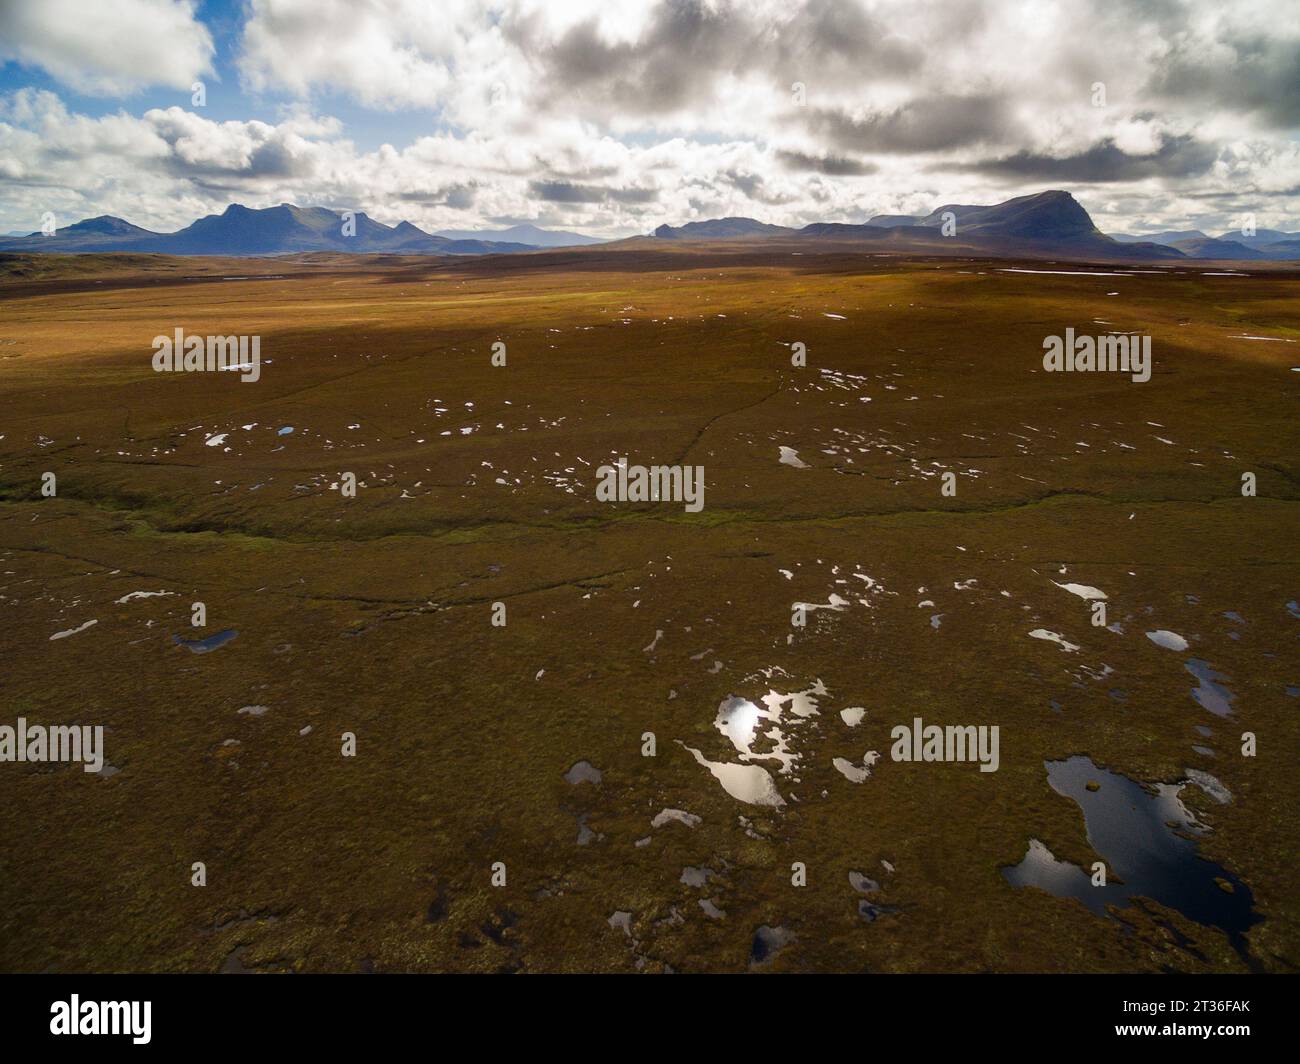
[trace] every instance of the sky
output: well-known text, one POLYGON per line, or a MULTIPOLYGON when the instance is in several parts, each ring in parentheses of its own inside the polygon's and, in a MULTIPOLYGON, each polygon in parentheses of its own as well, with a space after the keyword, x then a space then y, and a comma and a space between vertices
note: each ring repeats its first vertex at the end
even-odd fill
POLYGON ((317 0, 0 0, 0 232, 37 230, 46 211, 61 225, 104 213, 167 232, 236 202, 259 208, 284 202, 364 212, 390 225, 404 219, 428 230, 498 228, 523 221, 610 237, 649 232, 659 225, 735 215, 795 226, 817 221, 862 222, 876 214, 923 214, 948 203, 990 203, 1046 189, 1070 190, 1105 232, 1229 231, 1251 216, 1258 228, 1300 229, 1300 3, 1292 0, 317 0))

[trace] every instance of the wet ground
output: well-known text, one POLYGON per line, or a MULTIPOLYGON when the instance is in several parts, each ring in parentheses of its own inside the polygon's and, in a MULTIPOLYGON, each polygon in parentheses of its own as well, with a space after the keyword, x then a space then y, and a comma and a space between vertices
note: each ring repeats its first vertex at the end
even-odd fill
POLYGON ((1159 274, 1006 272, 1006 264, 685 251, 671 255, 532 256, 490 264, 328 259, 260 263, 43 266, 0 287, 0 721, 104 725, 106 768, 0 763, 0 961, 7 970, 1293 971, 1300 957, 1296 845, 1300 560, 1298 279, 1283 271, 1218 277, 1189 266, 1159 274), (1150 333, 1153 378, 1042 372, 1042 337, 1067 329, 1150 333), (151 372, 152 336, 185 331, 261 335, 262 378, 151 372), (623 455, 634 463, 703 465, 705 506, 596 502, 596 468, 623 455), (891 728, 930 723, 1000 727, 1000 767, 893 760, 891 728), (1241 473, 1257 474, 1257 497, 1241 496, 1241 473), (1101 860, 1108 886, 1080 886, 1101 860), (57 496, 40 497, 42 473, 57 475, 57 496))

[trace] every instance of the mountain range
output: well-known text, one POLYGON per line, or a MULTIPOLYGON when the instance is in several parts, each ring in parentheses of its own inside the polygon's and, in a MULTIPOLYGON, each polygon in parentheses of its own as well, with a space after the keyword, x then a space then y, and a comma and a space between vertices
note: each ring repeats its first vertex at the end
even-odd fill
POLYGON ((472 255, 529 251, 542 246, 561 246, 541 243, 550 238, 590 240, 577 234, 554 233, 531 226, 519 226, 505 232, 521 231, 536 242, 513 239, 489 239, 477 234, 432 235, 405 221, 390 227, 356 211, 347 226, 347 215, 320 207, 302 208, 289 204, 257 210, 233 203, 222 214, 205 216, 175 233, 157 233, 108 215, 87 219, 60 229, 48 237, 36 232, 25 236, 0 238, 0 251, 75 253, 102 252, 144 252, 181 255, 259 256, 320 251, 440 255, 472 255))
POLYGON ((1197 230, 1148 236, 1108 236, 1097 229, 1088 213, 1067 191, 1051 190, 990 205, 945 204, 924 215, 878 215, 861 224, 815 223, 797 229, 736 217, 659 227, 652 235, 660 240, 833 240, 871 243, 882 249, 928 253, 979 252, 998 255, 1055 256, 1086 259, 1300 259, 1300 235, 1261 229, 1251 241, 1228 234, 1214 239, 1197 230))
POLYGON ((455 240, 478 240, 522 244, 538 248, 552 248, 591 245, 605 243, 604 239, 568 231, 544 229, 530 223, 522 223, 500 230, 473 231, 467 230, 439 230, 436 235, 455 240))
POLYGON ((1140 241, 1157 243, 1178 249, 1190 257, 1201 258, 1256 260, 1287 260, 1300 259, 1300 232, 1292 233, 1275 230, 1261 229, 1249 235, 1236 231, 1224 233, 1217 237, 1210 236, 1199 230, 1169 231, 1145 235, 1116 234, 1113 238, 1123 243, 1140 241))
MULTIPOLYGON (((894 252, 1039 257, 1091 260, 1300 260, 1300 234, 1262 229, 1250 236, 1230 232, 1214 238, 1199 230, 1168 231, 1145 235, 1107 235, 1098 230, 1086 210, 1067 191, 1051 190, 990 205, 945 204, 924 215, 876 215, 864 223, 813 223, 796 229, 737 216, 656 228, 652 236, 659 241, 831 242, 894 252)), ((203 256, 264 256, 322 251, 424 255, 484 255, 605 243, 597 238, 524 224, 497 231, 444 231, 433 235, 405 221, 389 227, 360 212, 349 215, 319 207, 303 208, 288 204, 258 210, 232 203, 221 215, 209 215, 174 233, 153 232, 109 215, 86 219, 47 235, 0 236, 0 252, 139 252, 203 256)))

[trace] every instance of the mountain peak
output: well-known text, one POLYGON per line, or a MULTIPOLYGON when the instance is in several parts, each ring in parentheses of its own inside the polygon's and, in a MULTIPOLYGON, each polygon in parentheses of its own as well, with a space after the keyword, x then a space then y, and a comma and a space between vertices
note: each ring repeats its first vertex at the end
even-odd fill
POLYGON ((791 234, 795 231, 787 227, 760 222, 754 218, 731 216, 725 218, 690 222, 678 227, 662 225, 655 229, 653 235, 660 239, 726 239, 791 234))
POLYGON ((956 220, 958 232, 968 234, 980 233, 1025 239, 1073 239, 1100 235, 1087 212, 1070 193, 1062 190, 1049 190, 1044 192, 1018 197, 993 205, 965 205, 949 204, 936 209, 919 223, 926 226, 942 226, 950 213, 956 220))
POLYGON ((111 235, 126 234, 137 234, 145 231, 118 217, 107 215, 102 215, 86 219, 65 227, 64 232, 107 234, 111 235))
POLYGON ((437 235, 453 240, 485 240, 499 242, 526 244, 537 247, 555 248, 604 243, 602 239, 570 231, 545 229, 531 222, 520 222, 499 230, 439 230, 437 235))

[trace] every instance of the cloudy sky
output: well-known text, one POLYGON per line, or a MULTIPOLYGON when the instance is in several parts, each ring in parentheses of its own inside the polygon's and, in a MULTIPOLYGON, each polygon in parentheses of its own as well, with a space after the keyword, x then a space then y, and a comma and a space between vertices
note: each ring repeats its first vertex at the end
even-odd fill
POLYGON ((982 203, 1053 187, 1071 190, 1106 231, 1229 230, 1249 211, 1259 226, 1300 230, 1300 3, 1291 0, 349 0, 0 0, 0 232, 37 230, 45 210, 61 225, 106 212, 154 229, 172 230, 235 202, 258 207, 284 202, 365 211, 389 224, 405 218, 426 229, 491 227, 523 221, 616 237, 707 217, 745 215, 772 222, 862 221, 876 213, 924 213, 943 202, 982 203))

